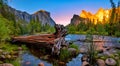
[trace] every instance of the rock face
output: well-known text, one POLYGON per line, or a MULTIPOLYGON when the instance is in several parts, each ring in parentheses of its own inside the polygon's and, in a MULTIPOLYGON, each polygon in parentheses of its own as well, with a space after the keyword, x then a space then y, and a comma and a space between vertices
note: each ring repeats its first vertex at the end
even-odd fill
POLYGON ((16 19, 16 21, 21 20, 28 22, 30 22, 32 20, 36 21, 41 22, 42 25, 49 24, 47 25, 54 26, 55 24, 54 20, 50 17, 50 13, 46 11, 42 10, 35 12, 37 13, 31 14, 26 13, 28 12, 23 12, 10 7, 9 8, 9 12, 10 12, 15 15, 16 19))
MULTIPOLYGON (((104 22, 109 20, 111 12, 112 9, 105 9, 101 8, 94 14, 93 14, 90 12, 88 12, 84 10, 81 11, 80 15, 74 15, 72 19, 71 20, 71 24, 77 25, 81 22, 93 22, 95 24, 97 24, 99 22, 104 23, 104 22), (89 20, 90 21, 88 21, 88 20, 89 20)), ((116 9, 116 13, 119 14, 119 9, 120 9, 120 8, 117 8, 116 9)), ((118 16, 116 19, 120 20, 119 16, 120 16, 120 15, 119 15, 118 16)))
POLYGON ((87 19, 83 18, 78 15, 76 15, 74 14, 73 18, 71 20, 71 24, 73 25, 77 25, 82 22, 87 22, 87 19))

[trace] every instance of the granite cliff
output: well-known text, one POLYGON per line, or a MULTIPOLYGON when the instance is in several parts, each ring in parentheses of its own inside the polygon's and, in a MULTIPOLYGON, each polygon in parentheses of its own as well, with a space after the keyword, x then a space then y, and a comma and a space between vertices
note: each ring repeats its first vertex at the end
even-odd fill
POLYGON ((48 24, 48 25, 52 26, 56 25, 55 24, 54 20, 50 17, 50 13, 46 11, 42 10, 38 11, 33 14, 30 14, 26 12, 23 12, 19 10, 17 10, 11 7, 8 8, 8 9, 10 13, 13 13, 11 14, 15 15, 15 17, 16 21, 21 20, 25 21, 26 22, 31 22, 29 21, 33 20, 41 22, 42 25, 48 24))
MULTIPOLYGON (((92 12, 88 12, 84 10, 81 10, 83 11, 79 14, 81 15, 74 15, 72 19, 71 20, 71 24, 77 25, 81 22, 85 22, 85 23, 89 21, 94 22, 92 23, 97 24, 99 22, 103 23, 109 20, 111 11, 113 10, 111 9, 105 9, 101 8, 94 14, 90 13, 92 12)), ((120 8, 116 8, 116 14, 119 14, 120 14, 119 9, 120 11, 120 8)), ((118 17, 117 19, 119 20, 120 18, 118 17)), ((119 16, 120 15, 118 15, 118 16, 119 16)))

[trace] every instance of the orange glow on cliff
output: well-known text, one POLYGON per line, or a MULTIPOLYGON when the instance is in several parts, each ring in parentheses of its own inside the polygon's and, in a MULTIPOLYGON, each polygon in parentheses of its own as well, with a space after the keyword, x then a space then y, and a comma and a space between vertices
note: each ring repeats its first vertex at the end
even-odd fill
POLYGON ((84 10, 83 9, 80 15, 80 17, 89 19, 90 20, 93 22, 95 23, 93 24, 97 24, 97 22, 99 22, 103 23, 109 19, 110 14, 110 10, 105 10, 102 8, 100 8, 95 14, 89 13, 91 12, 87 12, 84 10))

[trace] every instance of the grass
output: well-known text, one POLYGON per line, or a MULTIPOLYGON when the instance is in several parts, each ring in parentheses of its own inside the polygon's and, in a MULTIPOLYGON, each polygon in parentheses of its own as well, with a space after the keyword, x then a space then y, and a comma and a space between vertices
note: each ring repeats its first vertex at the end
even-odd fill
POLYGON ((20 62, 18 61, 20 61, 18 57, 16 60, 9 62, 15 66, 21 66, 20 62))
POLYGON ((71 56, 70 52, 66 49, 61 49, 59 58, 60 58, 61 61, 66 61, 66 59, 67 59, 71 56))
POLYGON ((10 63, 14 65, 15 66, 21 66, 20 61, 19 63, 20 59, 18 58, 14 60, 12 60, 6 59, 5 61, 6 63, 10 63))
POLYGON ((77 50, 78 52, 79 48, 75 43, 74 45, 73 43, 69 45, 69 48, 73 48, 77 50))
POLYGON ((18 46, 17 45, 13 45, 9 43, 0 43, 0 47, 3 51, 12 52, 13 52, 13 51, 18 49, 18 46))
POLYGON ((27 49, 26 45, 21 45, 21 46, 23 50, 27 50, 28 48, 27 49))
MULTIPOLYGON (((89 61, 91 65, 94 65, 97 57, 96 57, 98 53, 96 50, 96 45, 92 42, 88 45, 88 51, 87 55, 89 55, 89 61)), ((88 35, 86 38, 88 39, 86 40, 92 41, 93 40, 93 39, 92 35, 88 35)))

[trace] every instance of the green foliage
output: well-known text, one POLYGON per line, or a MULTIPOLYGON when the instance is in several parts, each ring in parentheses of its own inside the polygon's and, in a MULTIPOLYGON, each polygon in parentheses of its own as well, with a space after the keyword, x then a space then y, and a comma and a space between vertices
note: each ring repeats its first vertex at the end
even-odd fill
POLYGON ((60 57, 59 55, 61 61, 65 61, 67 59, 71 56, 70 52, 66 49, 61 49, 60 53, 60 57))
POLYGON ((0 8, 1 8, 5 5, 6 5, 8 0, 0 0, 0 8))
POLYGON ((11 61, 9 62, 15 66, 21 66, 21 65, 18 59, 17 59, 13 61, 11 61))
POLYGON ((115 34, 115 36, 120 37, 120 32, 118 31, 116 31, 115 34))
POLYGON ((75 48, 78 52, 79 47, 78 46, 74 44, 70 44, 69 47, 70 48, 75 48))
POLYGON ((71 34, 75 32, 76 31, 76 27, 73 25, 69 25, 67 26, 68 32, 68 33, 72 33, 71 34))
POLYGON ((21 46, 23 50, 27 50, 28 48, 27 49, 26 45, 23 45, 21 46))
POLYGON ((7 40, 10 39, 10 34, 11 36, 12 32, 11 30, 13 29, 12 24, 12 22, 6 19, 1 16, 0 17, 0 41, 5 41, 7 38, 7 40))
POLYGON ((9 43, 3 42, 1 43, 0 44, 0 48, 4 50, 6 53, 6 51, 9 52, 13 52, 13 51, 18 49, 18 46, 17 45, 13 45, 9 43))
POLYGON ((32 21, 28 24, 28 31, 30 34, 34 34, 34 33, 42 31, 41 30, 41 23, 39 22, 35 22, 34 20, 30 20, 32 21))
POLYGON ((14 60, 6 59, 5 61, 6 63, 10 63, 14 65, 15 66, 21 66, 20 61, 19 63, 20 59, 18 58, 14 60))
POLYGON ((40 28, 42 28, 41 31, 42 32, 52 33, 55 32, 55 28, 47 24, 44 25, 40 28))

